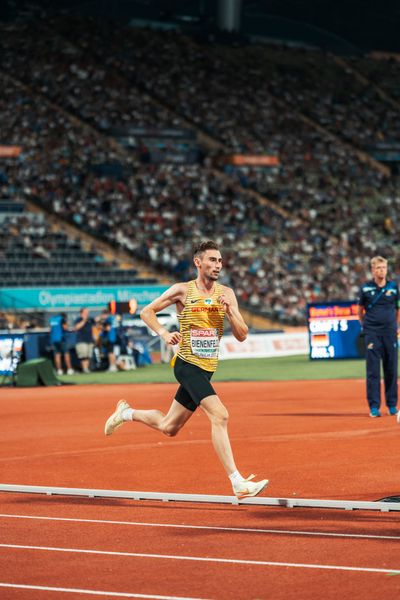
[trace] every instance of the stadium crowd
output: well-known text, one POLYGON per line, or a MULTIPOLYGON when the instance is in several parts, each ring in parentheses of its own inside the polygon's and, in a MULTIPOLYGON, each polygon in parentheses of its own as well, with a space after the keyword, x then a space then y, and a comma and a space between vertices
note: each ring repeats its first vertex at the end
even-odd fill
MULTIPOLYGON (((285 46, 267 46, 258 44, 229 46, 216 44, 195 43, 193 39, 175 32, 152 31, 118 26, 114 23, 103 21, 61 18, 52 20, 51 29, 71 40, 79 40, 79 46, 136 83, 170 105, 178 108, 178 113, 204 126, 212 133, 222 135, 229 145, 240 145, 252 134, 251 146, 256 149, 258 126, 262 150, 267 142, 263 138, 264 121, 259 112, 260 105, 270 106, 272 98, 284 100, 294 110, 310 117, 317 123, 357 147, 368 148, 375 142, 400 137, 400 128, 397 109, 376 91, 371 82, 352 72, 350 64, 345 69, 332 54, 317 50, 295 49, 285 46), (224 119, 220 119, 221 111, 225 111, 224 119), (237 120, 239 106, 241 119, 237 120)), ((395 60, 388 63, 389 72, 396 74, 395 60)), ((381 77, 381 81, 389 82, 390 78, 381 77)))
MULTIPOLYGON (((304 323, 306 301, 354 298, 368 268, 366 257, 378 253, 397 258, 393 243, 399 232, 398 214, 400 195, 397 179, 360 157, 356 150, 379 138, 378 121, 371 119, 368 129, 362 121, 373 111, 378 116, 388 108, 377 94, 368 93, 331 59, 315 52, 274 50, 263 64, 266 47, 232 48, 201 44, 177 33, 121 29, 90 21, 59 21, 2 28, 0 38, 0 84, 4 91, 0 98, 1 142, 23 146, 21 157, 1 163, 3 197, 30 197, 93 235, 122 248, 179 278, 191 276, 190 254, 193 241, 207 236, 218 240, 224 248, 225 282, 234 286, 242 303, 286 323, 304 323), (203 165, 144 164, 136 153, 125 151, 104 135, 111 127, 132 124, 154 128, 180 126, 189 124, 206 132, 221 145, 217 155, 211 148, 203 165), (280 164, 274 168, 226 167, 224 174, 213 168, 221 154, 278 155, 280 164), (103 165, 118 164, 118 176, 107 175, 103 165), (257 190, 277 206, 260 202, 250 190, 257 190), (334 81, 341 81, 342 96, 334 99, 334 81), (318 79, 328 63, 325 79, 318 79), (20 53, 22 40, 26 51, 20 53)), ((379 125, 385 134, 398 135, 397 113, 393 107, 379 125)))

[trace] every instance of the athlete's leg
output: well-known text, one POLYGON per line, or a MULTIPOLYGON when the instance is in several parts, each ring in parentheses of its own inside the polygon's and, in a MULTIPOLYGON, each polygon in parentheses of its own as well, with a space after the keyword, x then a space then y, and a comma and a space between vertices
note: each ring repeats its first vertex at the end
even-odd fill
POLYGON ((132 420, 135 421, 140 422, 169 436, 175 436, 193 414, 194 413, 183 406, 174 399, 172 402, 167 414, 165 414, 161 411, 156 409, 145 410, 135 409, 132 416, 132 420))
POLYGON ((115 410, 107 420, 105 426, 105 435, 110 435, 125 422, 130 421, 135 421, 157 430, 168 436, 175 436, 191 416, 193 412, 178 402, 174 398, 167 414, 165 414, 161 411, 156 409, 150 409, 144 410, 131 408, 125 400, 121 400, 118 402, 115 410))
POLYGON ((228 431, 228 420, 229 416, 226 408, 217 395, 213 395, 207 397, 202 400, 200 405, 210 420, 211 424, 211 431, 212 441, 215 451, 223 466, 227 474, 230 475, 237 471, 230 442, 228 431))
POLYGON ((215 451, 223 466, 231 482, 235 494, 239 499, 258 495, 268 484, 268 480, 263 480, 255 482, 249 481, 255 477, 252 475, 246 479, 243 478, 237 469, 234 459, 229 437, 228 432, 228 411, 217 395, 206 396, 202 401, 200 405, 210 420, 212 431, 212 440, 215 451))

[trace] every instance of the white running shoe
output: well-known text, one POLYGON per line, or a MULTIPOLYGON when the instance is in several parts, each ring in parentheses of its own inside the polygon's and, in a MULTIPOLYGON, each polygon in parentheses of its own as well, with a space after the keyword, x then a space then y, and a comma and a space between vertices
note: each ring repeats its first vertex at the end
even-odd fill
POLYGON ((67 370, 67 375, 72 375, 74 374, 74 370, 71 368, 67 370))
POLYGON ((57 371, 57 375, 63 375, 63 370, 62 369, 58 369, 57 371))
POLYGON ((265 479, 258 482, 254 482, 250 481, 256 476, 251 475, 246 479, 233 485, 233 490, 238 499, 242 499, 248 497, 252 497, 257 495, 268 485, 269 481, 265 479))
POLYGON ((126 409, 131 408, 129 404, 124 400, 119 400, 117 404, 116 409, 112 415, 107 419, 105 426, 105 435, 110 435, 119 427, 125 422, 122 416, 122 412, 126 409))
POLYGON ((396 418, 398 423, 400 424, 400 411, 398 411, 397 414, 396 418))

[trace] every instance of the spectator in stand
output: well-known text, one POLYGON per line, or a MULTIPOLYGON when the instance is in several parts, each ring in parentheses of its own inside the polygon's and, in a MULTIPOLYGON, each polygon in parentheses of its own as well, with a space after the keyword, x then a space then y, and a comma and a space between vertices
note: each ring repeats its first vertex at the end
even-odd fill
POLYGON ((66 313, 60 313, 62 314, 55 315, 50 318, 50 339, 52 348, 54 355, 54 360, 57 373, 59 375, 63 375, 63 364, 62 359, 64 358, 65 365, 67 369, 67 375, 71 375, 75 372, 72 368, 70 355, 67 349, 66 338, 66 333, 68 330, 67 317, 66 313))
POLYGON ((96 320, 90 316, 88 308, 82 308, 80 311, 80 315, 76 320, 74 324, 74 329, 76 332, 76 352, 81 364, 82 372, 85 373, 90 373, 90 362, 92 357, 94 345, 93 330, 96 320))
MULTIPOLYGON (((239 48, 216 44, 198 44, 184 34, 118 27, 114 24, 73 20, 73 25, 63 17, 52 21, 52 28, 28 21, 17 28, 0 26, 0 111, 3 115, 2 134, 15 146, 24 138, 24 151, 18 161, 5 159, 0 193, 8 197, 30 197, 60 218, 72 221, 81 229, 180 279, 181 264, 190 254, 192 242, 205 234, 214 237, 226 250, 226 284, 235 288, 240 302, 270 318, 293 324, 304 323, 304 305, 309 301, 356 297, 359 281, 368 275, 360 256, 392 253, 398 263, 400 181, 358 156, 358 149, 399 134, 399 112, 392 110, 382 98, 340 67, 326 53, 251 45, 239 48), (182 117, 201 128, 219 144, 201 165, 148 164, 139 153, 128 152, 101 134, 111 127, 129 123, 152 128, 182 127, 182 117), (279 165, 274 168, 233 167, 225 175, 209 167, 216 152, 223 156, 237 153, 279 156, 279 165), (92 165, 118 162, 122 166, 119 180, 92 169, 92 165), (178 100, 168 109, 160 107, 160 99, 168 105, 172 96, 178 100), (15 73, 26 88, 12 81, 15 73), (29 51, 20 53, 21 43, 29 51)), ((24 232, 27 247, 52 252, 40 235, 34 237, 27 226, 24 232)), ((8 233, 14 244, 20 233, 17 227, 8 233)))

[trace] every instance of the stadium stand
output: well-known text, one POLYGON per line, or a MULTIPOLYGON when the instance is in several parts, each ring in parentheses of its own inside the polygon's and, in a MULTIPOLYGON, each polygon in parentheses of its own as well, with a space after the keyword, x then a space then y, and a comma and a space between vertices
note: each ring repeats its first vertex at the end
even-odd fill
POLYGON ((73 285, 106 285, 133 284, 137 282, 138 271, 134 269, 120 269, 115 266, 103 262, 103 257, 98 253, 85 251, 78 239, 74 240, 61 231, 52 231, 43 216, 27 212, 17 216, 8 216, 2 220, 3 232, 0 248, 0 287, 64 286, 73 285))
POLYGON ((399 56, 394 53, 375 52, 362 57, 350 57, 348 61, 351 67, 355 68, 358 72, 365 75, 369 79, 372 84, 376 85, 378 89, 388 94, 388 101, 394 100, 396 106, 399 107, 400 99, 400 61, 399 56))
POLYGON ((305 302, 328 298, 355 298, 359 281, 365 278, 368 266, 366 257, 378 253, 398 257, 394 242, 398 233, 399 190, 397 177, 366 153, 370 145, 390 131, 397 134, 398 110, 373 89, 369 89, 332 57, 316 51, 260 46, 237 47, 199 43, 179 33, 132 29, 93 20, 57 19, 2 27, 0 38, 2 81, 6 93, 0 100, 0 111, 6 126, 5 135, 13 145, 23 140, 27 149, 22 159, 6 165, 5 174, 14 194, 29 198, 99 239, 105 240, 175 277, 189 276, 191 243, 200 237, 214 237, 223 245, 227 268, 224 282, 234 286, 243 305, 286 323, 303 323, 305 302), (190 127, 195 131, 202 130, 217 143, 205 149, 202 164, 146 164, 138 152, 119 147, 107 133, 125 124, 153 128, 190 127), (272 168, 225 166, 221 159, 233 154, 278 156, 278 164, 272 168), (117 176, 107 176, 111 163, 116 169, 117 176), (23 40, 27 54, 19 51, 23 40), (44 142, 46 153, 39 151, 44 142))

